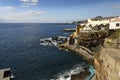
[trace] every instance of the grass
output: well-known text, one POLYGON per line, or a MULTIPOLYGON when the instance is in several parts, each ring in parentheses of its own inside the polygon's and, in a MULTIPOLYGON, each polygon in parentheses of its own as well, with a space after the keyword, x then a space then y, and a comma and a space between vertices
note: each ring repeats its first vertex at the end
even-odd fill
POLYGON ((120 37, 120 30, 117 30, 113 32, 112 33, 109 37, 110 38, 115 39, 119 39, 120 37))
POLYGON ((112 46, 112 43, 108 41, 105 43, 110 46, 112 46))

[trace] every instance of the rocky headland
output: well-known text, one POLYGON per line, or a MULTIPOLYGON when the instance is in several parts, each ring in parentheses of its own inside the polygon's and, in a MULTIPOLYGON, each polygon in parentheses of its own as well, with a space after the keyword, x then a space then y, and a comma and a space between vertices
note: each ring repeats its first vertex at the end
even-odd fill
MULTIPOLYGON (((120 80, 120 49, 120 30, 107 30, 109 29, 96 31, 94 30, 90 30, 78 31, 81 28, 80 26, 78 30, 78 28, 76 28, 76 32, 72 33, 65 44, 58 44, 59 48, 66 50, 68 50, 81 56, 91 63, 92 63, 95 69, 95 73, 94 77, 92 76, 90 80, 120 80)), ((85 73, 81 74, 72 75, 71 80, 85 80, 85 74, 87 79, 88 74, 86 71, 85 73), (84 74, 84 79, 81 77, 79 77, 83 75, 84 74)))

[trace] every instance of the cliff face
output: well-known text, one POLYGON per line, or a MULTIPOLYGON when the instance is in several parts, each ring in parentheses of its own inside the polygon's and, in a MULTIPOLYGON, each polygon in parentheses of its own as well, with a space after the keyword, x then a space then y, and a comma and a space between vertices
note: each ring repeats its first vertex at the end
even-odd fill
MULTIPOLYGON (((97 53, 96 54, 94 58, 94 62, 95 68, 96 70, 95 75, 93 80, 120 80, 120 40, 119 38, 120 36, 116 37, 118 38, 114 38, 113 39, 114 35, 116 35, 116 32, 112 34, 113 37, 111 37, 111 36, 105 39, 104 47, 102 47, 100 51, 97 53)), ((118 31, 117 32, 118 34, 118 31)))
MULTIPOLYGON (((120 30, 112 30, 114 31, 110 31, 110 35, 108 35, 109 31, 86 31, 80 32, 74 39, 74 36, 70 37, 71 38, 66 44, 60 45, 60 47, 66 49, 83 56, 89 60, 92 60, 90 61, 94 62, 95 70, 95 75, 92 80, 120 80, 120 30), (90 50, 92 51, 92 53, 89 51, 90 50), (89 50, 87 50, 88 48, 89 50)), ((79 79, 80 75, 76 75, 71 78, 75 78, 72 80, 81 80, 79 79)))
POLYGON ((99 54, 99 56, 97 55, 94 60, 94 62, 96 70, 95 80, 120 80, 120 50, 119 49, 111 48, 102 48, 98 54, 99 54))
POLYGON ((104 39, 108 34, 108 31, 84 31, 86 32, 81 32, 77 37, 78 44, 83 46, 91 50, 92 51, 97 51, 98 50, 97 47, 101 45, 103 45, 104 39))

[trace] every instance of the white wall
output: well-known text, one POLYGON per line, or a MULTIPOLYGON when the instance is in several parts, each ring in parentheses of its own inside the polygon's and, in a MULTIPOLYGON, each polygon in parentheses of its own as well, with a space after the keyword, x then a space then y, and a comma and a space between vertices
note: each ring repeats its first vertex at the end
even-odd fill
POLYGON ((93 26, 103 24, 108 24, 109 22, 109 20, 103 20, 99 21, 101 20, 93 21, 90 19, 88 19, 88 25, 92 25, 93 26))
POLYGON ((120 22, 110 22, 109 29, 120 29, 120 22), (119 26, 116 26, 116 23, 119 23, 119 26))

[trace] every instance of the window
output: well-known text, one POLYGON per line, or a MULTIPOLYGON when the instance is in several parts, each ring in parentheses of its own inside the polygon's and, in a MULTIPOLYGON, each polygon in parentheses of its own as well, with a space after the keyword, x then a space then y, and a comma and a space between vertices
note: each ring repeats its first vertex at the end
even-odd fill
POLYGON ((116 23, 116 27, 119 27, 120 25, 119 23, 116 23))
POLYGON ((9 77, 10 75, 10 70, 6 71, 5 70, 3 78, 9 77))

